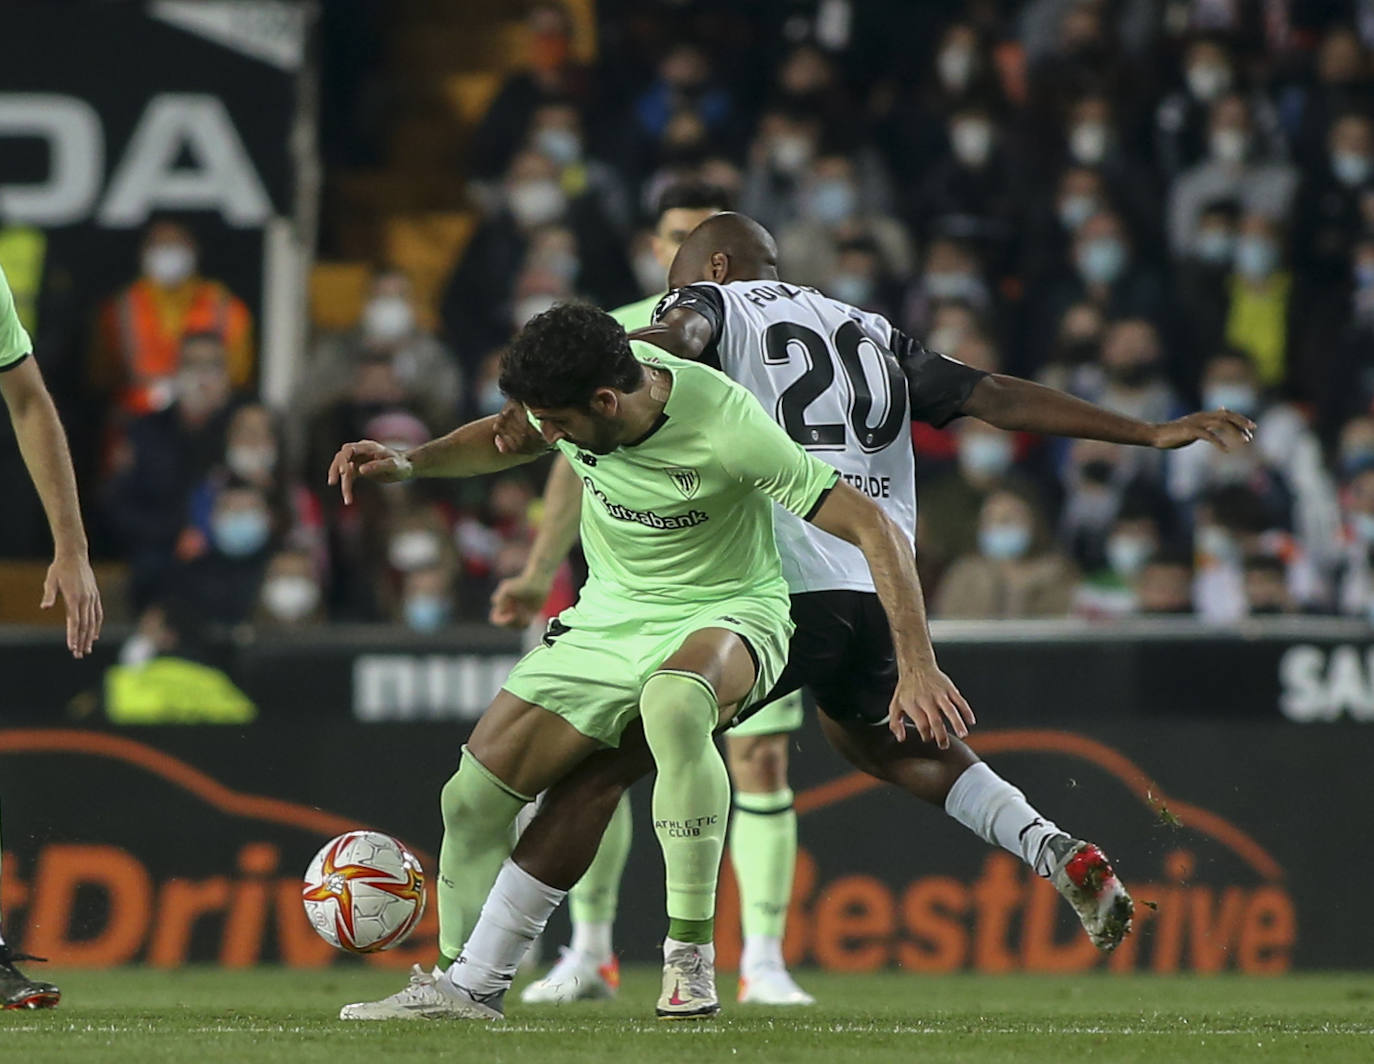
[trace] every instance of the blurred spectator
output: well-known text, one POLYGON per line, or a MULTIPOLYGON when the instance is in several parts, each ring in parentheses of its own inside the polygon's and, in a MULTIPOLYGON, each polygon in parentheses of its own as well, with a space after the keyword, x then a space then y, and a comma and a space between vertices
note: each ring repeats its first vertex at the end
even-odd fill
POLYGON ((1243 580, 1248 616, 1290 614, 1297 611, 1287 583, 1287 571, 1284 562, 1277 557, 1266 554, 1255 554, 1246 557, 1243 567, 1243 580))
POLYGON ((266 498, 256 487, 230 482, 216 494, 211 515, 208 548, 190 560, 179 563, 169 577, 177 595, 192 613, 207 622, 234 625, 249 620, 257 603, 261 583, 271 552, 275 520, 266 498))
POLYGON ((795 283, 819 288, 835 269, 840 245, 846 241, 867 240, 880 252, 882 270, 888 275, 905 276, 911 272, 914 257, 909 235, 901 222, 889 216, 873 213, 861 197, 854 165, 846 156, 837 153, 819 156, 809 168, 801 188, 799 220, 782 228, 778 236, 780 267, 784 276, 795 283))
POLYGON ((266 569, 254 618, 256 623, 271 628, 293 629, 316 625, 325 620, 324 601, 317 568, 311 556, 304 551, 285 550, 271 557, 266 569))
MULTIPOLYGON (((1187 249, 1182 251, 1174 267, 1174 296, 1188 337, 1187 354, 1217 350, 1224 342, 1229 280, 1234 269, 1239 213, 1234 203, 1222 201, 1207 205, 1199 216, 1197 228, 1187 249)), ((1172 360, 1176 379, 1191 383, 1195 374, 1195 365, 1176 358, 1172 360)))
MULTIPOLYGON (((1181 403, 1165 376, 1159 333, 1150 322, 1142 318, 1126 318, 1109 323, 1104 332, 1101 345, 1101 364, 1104 374, 1102 389, 1090 398, 1113 411, 1150 422, 1167 421, 1181 414, 1181 403)), ((1158 469, 1158 456, 1152 452, 1136 450, 1131 465, 1138 469, 1158 469)))
POLYGON ((1342 493, 1343 524, 1339 562, 1335 575, 1335 599, 1337 608, 1341 613, 1365 618, 1374 625, 1374 448, 1372 448, 1367 466, 1349 477, 1342 493))
POLYGON ((595 199, 605 217, 621 231, 627 230, 631 222, 632 206, 623 181, 614 168, 588 154, 581 116, 577 107, 569 101, 552 100, 541 104, 534 112, 531 119, 530 146, 553 162, 559 171, 558 180, 566 195, 573 199, 587 193, 595 199))
POLYGON ((1234 271, 1230 279, 1225 338, 1227 344, 1246 353, 1253 363, 1260 383, 1266 387, 1279 387, 1288 377, 1288 359, 1296 324, 1297 305, 1293 275, 1286 267, 1281 229, 1269 216, 1261 213, 1250 213, 1241 218, 1235 252, 1234 271))
POLYGON ((1167 510, 1167 501, 1151 479, 1151 463, 1140 461, 1137 450, 1099 441, 1079 440, 1069 444, 1067 460, 1059 476, 1065 493, 1060 519, 1059 539, 1078 562, 1088 568, 1102 564, 1106 557, 1106 545, 1112 526, 1124 506, 1161 513, 1167 510))
POLYGON ((988 496, 980 513, 977 541, 979 553, 965 555, 951 566, 935 597, 935 615, 950 618, 1018 618, 1066 616, 1077 577, 1073 564, 1051 546, 1030 503, 1012 491, 997 491, 988 496))
POLYGON ((109 396, 122 414, 136 416, 166 409, 176 399, 173 388, 185 339, 192 334, 211 334, 218 338, 225 353, 229 381, 240 389, 251 382, 254 366, 251 317, 246 305, 219 282, 198 275, 198 247, 189 230, 180 223, 162 219, 149 226, 142 243, 141 273, 138 279, 111 298, 101 309, 91 379, 96 391, 109 396))
POLYGON ((1343 283, 1349 267, 1350 255, 1361 228, 1360 198, 1363 191, 1374 188, 1374 121, 1364 114, 1345 114, 1331 125, 1327 140, 1328 152, 1307 169, 1297 198, 1294 231, 1299 240, 1294 255, 1296 265, 1309 282, 1323 285, 1343 283))
MULTIPOLYGON (((991 373, 1001 372, 1004 368, 998 349, 978 329, 976 321, 964 305, 957 303, 944 303, 937 308, 934 328, 928 348, 950 356, 976 369, 991 373), (936 341, 944 345, 937 349, 936 341)), ((957 455, 958 437, 952 427, 938 428, 925 422, 917 421, 911 425, 913 444, 918 458, 939 461, 952 459, 957 455)))
POLYGON ((852 119, 854 105, 830 57, 813 42, 804 42, 792 48, 779 63, 773 89, 774 98, 784 105, 819 116, 825 128, 841 128, 852 119))
POLYGON ((594 89, 592 72, 576 63, 571 54, 573 24, 567 9, 555 0, 541 0, 531 6, 526 22, 527 44, 527 68, 508 78, 487 110, 471 141, 469 152, 473 173, 478 178, 495 179, 507 170, 513 157, 528 137, 533 114, 541 104, 551 101, 572 101, 581 111, 592 105, 594 89))
POLYGON ((957 442, 957 461, 953 467, 921 486, 918 514, 918 536, 920 568, 923 581, 933 587, 938 586, 943 571, 976 541, 981 510, 989 494, 1000 491, 1011 491, 1024 498, 1039 501, 1040 493, 1035 482, 1016 466, 1016 437, 972 417, 958 420, 950 431, 957 442))
POLYGON ((1098 393, 1103 385, 1103 376, 1099 361, 1102 338, 1105 331, 1105 320, 1101 310, 1089 301, 1070 305, 1059 322, 1056 338, 1046 361, 1036 376, 1041 383, 1079 396, 1098 393))
POLYGON ((1351 112, 1371 113, 1374 108, 1374 71, 1368 50, 1352 27, 1338 24, 1327 31, 1320 44, 1316 58, 1314 84, 1291 88, 1281 98, 1280 107, 1294 144, 1298 160, 1306 167, 1320 167, 1324 161, 1333 124, 1340 115, 1351 112))
POLYGON ((432 634, 451 624, 456 614, 456 600, 451 570, 444 565, 434 564, 408 571, 403 577, 398 618, 412 631, 422 634, 432 634))
POLYGON ((1119 510, 1106 539, 1103 563, 1090 569, 1074 593, 1074 614, 1090 617, 1115 617, 1128 615, 1138 611, 1137 581, 1148 562, 1159 552, 1163 538, 1158 521, 1152 509, 1139 500, 1127 500, 1119 510))
POLYGON ((178 538, 185 524, 191 490, 223 456, 232 395, 226 350, 218 334, 202 333, 185 336, 170 390, 175 397, 170 407, 133 419, 114 457, 106 500, 107 521, 130 565, 134 604, 139 610, 161 595, 178 538))
POLYGON ((914 335, 925 338, 927 348, 950 355, 964 334, 987 331, 978 318, 992 310, 992 296, 982 276, 980 262, 968 243, 949 237, 936 237, 928 243, 921 272, 909 288, 903 313, 903 324, 914 335), (943 329, 936 318, 947 319, 943 329), (942 308, 951 308, 942 314, 942 308))
POLYGON ((1336 453, 1337 458, 1336 465, 1339 476, 1343 479, 1351 478, 1369 469, 1374 469, 1374 413, 1352 418, 1343 425, 1339 435, 1336 453))
POLYGON ((749 149, 739 208, 775 233, 799 214, 798 195, 803 177, 817 152, 820 136, 820 124, 813 115, 787 107, 775 106, 763 111, 749 149))
POLYGON ((837 245, 834 266, 822 283, 817 286, 822 291, 841 301, 882 315, 890 320, 896 320, 901 291, 894 280, 895 274, 886 268, 881 252, 874 242, 863 236, 842 241, 837 245))
POLYGON ((395 267, 375 272, 358 326, 346 333, 323 337, 317 344, 304 374, 298 407, 308 418, 342 400, 352 388, 362 362, 388 361, 406 401, 415 405, 433 425, 446 427, 459 418, 462 377, 455 358, 419 320, 412 281, 405 272, 395 267))
POLYGON ((645 299, 615 311, 615 316, 629 329, 648 321, 655 306, 666 292, 667 273, 682 243, 695 227, 712 214, 731 209, 734 199, 726 189, 698 180, 689 180, 671 184, 664 189, 655 206, 654 228, 640 242, 633 259, 634 272, 645 299))
POLYGON ((1353 249, 1348 281, 1314 294, 1317 301, 1309 314, 1298 365, 1290 372, 1290 381, 1299 397, 1316 400, 1319 424, 1327 441, 1332 439, 1341 424, 1354 415, 1374 411, 1374 362, 1369 353, 1374 350, 1374 230, 1359 240, 1353 249))
POLYGON ((1236 200, 1245 212, 1280 220, 1287 216, 1297 183, 1297 171, 1276 156, 1263 154, 1254 132, 1251 110, 1245 98, 1234 92, 1221 97, 1211 106, 1208 129, 1208 158, 1182 173, 1172 184, 1169 199, 1169 243, 1175 257, 1187 253, 1205 206, 1223 200, 1236 200))
POLYGON ((529 481, 521 475, 512 474, 495 479, 483 507, 459 520, 453 532, 464 586, 475 607, 481 610, 484 617, 489 593, 497 580, 518 574, 523 567, 535 532, 530 512, 535 499, 529 481))
MULTIPOLYGON (((1143 254, 1154 257, 1160 246, 1156 236, 1161 215, 1159 207, 1160 192, 1148 167, 1137 157, 1127 130, 1125 117, 1119 114, 1119 102, 1098 90, 1078 98, 1069 109, 1062 132, 1063 152, 1059 156, 1044 152, 1044 162, 1051 166, 1050 176, 1069 166, 1090 168, 1101 174, 1104 184, 1110 191, 1110 206, 1121 214, 1143 254)), ((1048 176, 1043 176, 1040 183, 1048 184, 1048 176)))
POLYGON ((733 107, 729 91, 713 74, 708 56, 695 42, 679 41, 670 47, 659 63, 656 78, 635 102, 633 112, 636 125, 646 140, 657 142, 671 121, 682 113, 691 114, 702 123, 708 135, 717 136, 724 130, 731 117, 733 107))
POLYGON ((1191 615, 1193 611, 1192 591, 1194 580, 1193 561, 1186 550, 1164 550, 1151 557, 1142 569, 1135 583, 1135 592, 1140 613, 1147 615, 1191 615))
POLYGON ((524 321, 515 321, 515 307, 520 298, 556 286, 558 294, 583 293, 602 305, 617 305, 633 298, 634 286, 619 234, 590 192, 569 198, 558 181, 558 166, 544 154, 526 150, 515 155, 504 183, 501 206, 482 220, 448 282, 440 304, 444 329, 470 374, 485 353, 506 342, 524 321), (572 234, 574 258, 566 274, 538 268, 540 264, 526 262, 537 232, 551 226, 565 228, 572 234), (537 268, 522 272, 528 264, 537 268))

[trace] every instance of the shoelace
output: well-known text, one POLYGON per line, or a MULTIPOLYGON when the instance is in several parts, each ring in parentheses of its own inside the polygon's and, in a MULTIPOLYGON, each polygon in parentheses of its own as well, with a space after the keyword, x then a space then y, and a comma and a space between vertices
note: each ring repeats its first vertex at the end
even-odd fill
POLYGON ((712 990, 706 967, 705 959, 699 950, 689 949, 681 949, 670 955, 668 959, 669 965, 674 968, 685 982, 689 992, 698 997, 711 997, 712 990))
POLYGON ((26 962, 47 963, 47 958, 12 950, 4 945, 0 945, 0 967, 12 967, 15 962, 26 962))

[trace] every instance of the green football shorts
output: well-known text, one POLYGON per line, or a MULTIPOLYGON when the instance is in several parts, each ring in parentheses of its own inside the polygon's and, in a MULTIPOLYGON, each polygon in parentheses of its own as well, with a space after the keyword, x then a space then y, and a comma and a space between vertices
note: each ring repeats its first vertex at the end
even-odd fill
POLYGON ((802 692, 798 690, 786 695, 746 718, 743 722, 730 728, 725 734, 729 736, 758 736, 799 731, 804 721, 804 708, 802 692))
POLYGON ((736 632, 745 640, 755 659, 757 678, 744 704, 760 699, 773 687, 785 666, 793 627, 786 598, 775 602, 757 597, 723 600, 693 613, 657 617, 631 614, 615 619, 582 615, 575 605, 550 622, 540 644, 518 661, 502 687, 512 695, 560 715, 580 733, 614 747, 626 725, 638 715, 641 690, 648 678, 695 632, 707 628, 722 628, 736 632))

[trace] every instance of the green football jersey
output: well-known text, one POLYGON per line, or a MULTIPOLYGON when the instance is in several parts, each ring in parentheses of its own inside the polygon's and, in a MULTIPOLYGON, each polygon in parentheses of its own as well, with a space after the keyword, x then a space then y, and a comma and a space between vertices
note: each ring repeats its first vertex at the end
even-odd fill
POLYGON ((660 293, 610 311, 610 316, 616 320, 628 333, 650 325, 653 311, 666 293, 660 293))
POLYGON ((670 372, 674 382, 662 416, 650 434, 607 455, 594 455, 563 439, 557 444, 582 481, 585 493, 580 528, 589 574, 576 610, 594 616, 624 616, 629 609, 657 615, 748 594, 775 599, 786 609, 787 596, 773 532, 773 501, 801 517, 810 517, 838 478, 836 469, 803 451, 764 410, 751 393, 715 370, 635 342, 635 355, 642 363, 670 372))
POLYGON ((32 344, 29 336, 19 319, 11 290, 2 268, 0 268, 0 370, 13 365, 32 352, 32 344))

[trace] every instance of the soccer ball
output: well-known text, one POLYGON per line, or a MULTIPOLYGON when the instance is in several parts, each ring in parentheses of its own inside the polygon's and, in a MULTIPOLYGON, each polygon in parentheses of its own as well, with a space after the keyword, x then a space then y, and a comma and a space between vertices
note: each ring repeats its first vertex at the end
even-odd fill
POLYGON ((368 953, 389 949, 403 942, 422 917, 426 901, 423 870, 417 858, 398 840, 383 833, 359 830, 340 835, 325 845, 311 862, 305 874, 303 901, 308 920, 321 937, 336 947, 349 952, 368 953))

